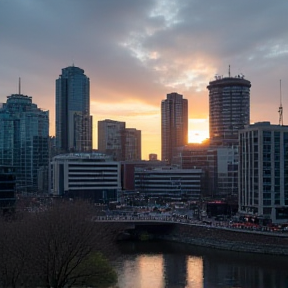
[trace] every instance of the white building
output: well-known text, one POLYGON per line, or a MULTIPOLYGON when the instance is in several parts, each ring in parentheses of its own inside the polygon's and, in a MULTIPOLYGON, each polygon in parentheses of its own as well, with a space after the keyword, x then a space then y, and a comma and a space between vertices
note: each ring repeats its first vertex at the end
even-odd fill
POLYGON ((201 185, 202 169, 183 169, 163 167, 149 169, 141 167, 135 167, 135 189, 141 193, 149 197, 160 197, 173 200, 197 200, 200 198, 201 190, 201 185))
POLYGON ((120 163, 111 160, 111 158, 104 154, 98 153, 71 153, 55 156, 53 159, 50 166, 50 190, 53 195, 58 196, 64 196, 72 198, 80 198, 91 199, 95 202, 104 203, 117 200, 117 193, 121 188, 121 179, 120 175, 121 171, 120 163))
POLYGON ((270 125, 270 122, 260 122, 248 126, 239 132, 239 187, 239 212, 243 213, 256 215, 264 218, 271 219, 273 223, 279 223, 288 221, 288 126, 270 125))

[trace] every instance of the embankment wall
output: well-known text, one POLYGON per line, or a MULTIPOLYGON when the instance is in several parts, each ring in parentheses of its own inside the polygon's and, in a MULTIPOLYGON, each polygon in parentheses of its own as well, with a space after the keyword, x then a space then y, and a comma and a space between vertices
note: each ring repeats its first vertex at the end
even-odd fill
POLYGON ((288 235, 286 234, 253 231, 210 226, 194 225, 187 225, 179 223, 176 223, 168 233, 155 235, 159 239, 180 242, 195 245, 215 248, 228 250, 258 253, 278 255, 288 255, 288 235))

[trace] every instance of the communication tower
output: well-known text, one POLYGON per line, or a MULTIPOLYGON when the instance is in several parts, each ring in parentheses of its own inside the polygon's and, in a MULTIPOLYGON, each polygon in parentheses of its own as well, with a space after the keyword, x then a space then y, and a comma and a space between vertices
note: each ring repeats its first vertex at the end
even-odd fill
POLYGON ((283 126, 283 111, 282 102, 282 98, 281 83, 281 79, 280 82, 280 104, 278 112, 279 114, 279 125, 283 126))

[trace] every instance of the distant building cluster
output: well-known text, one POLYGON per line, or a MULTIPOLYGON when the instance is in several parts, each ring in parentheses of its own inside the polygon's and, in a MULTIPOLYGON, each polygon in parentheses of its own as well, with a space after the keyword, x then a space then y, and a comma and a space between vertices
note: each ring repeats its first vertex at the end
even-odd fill
POLYGON ((134 128, 126 128, 126 123, 121 121, 107 120, 98 121, 98 151, 106 154, 113 155, 113 159, 116 161, 129 161, 141 160, 141 131, 134 128))
POLYGON ((62 73, 56 81, 55 107, 56 111, 56 137, 49 137, 49 113, 39 108, 32 101, 32 97, 21 94, 21 87, 19 81, 19 93, 7 97, 7 102, 0 105, 0 205, 3 209, 15 205, 15 192, 25 195, 44 194, 61 197, 90 199, 98 203, 107 203, 113 201, 123 201, 131 196, 140 195, 144 199, 157 199, 162 201, 202 201, 209 199, 236 201, 238 205, 238 213, 271 220, 276 223, 288 221, 288 126, 270 124, 270 122, 250 123, 250 81, 246 80, 242 74, 231 78, 229 67, 229 77, 218 76, 208 84, 209 98, 209 126, 210 138, 200 144, 188 144, 188 100, 176 92, 170 93, 161 103, 161 160, 157 159, 159 155, 151 153, 148 161, 141 160, 141 131, 135 128, 127 128, 125 122, 108 119, 98 120, 98 150, 93 150, 92 119, 90 112, 90 82, 83 69, 73 66, 62 69, 62 73))

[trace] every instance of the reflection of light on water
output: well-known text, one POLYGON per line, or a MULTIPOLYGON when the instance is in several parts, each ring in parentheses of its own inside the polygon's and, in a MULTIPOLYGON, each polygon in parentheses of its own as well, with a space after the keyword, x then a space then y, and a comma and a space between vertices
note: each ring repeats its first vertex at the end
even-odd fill
POLYGON ((187 266, 187 284, 186 288, 202 288, 204 287, 203 280, 204 277, 203 272, 203 259, 199 257, 194 257, 190 256, 188 257, 187 266))
POLYGON ((164 286, 163 271, 163 259, 162 255, 146 255, 142 256, 135 257, 135 260, 125 260, 121 269, 121 273, 118 277, 119 287, 124 287, 120 284, 125 283, 125 287, 126 288, 162 288, 166 286, 164 286))
POLYGON ((139 257, 139 266, 141 275, 140 279, 141 285, 142 288, 150 287, 157 288, 164 287, 163 280, 163 256, 157 255, 150 256, 146 255, 146 256, 139 257))

